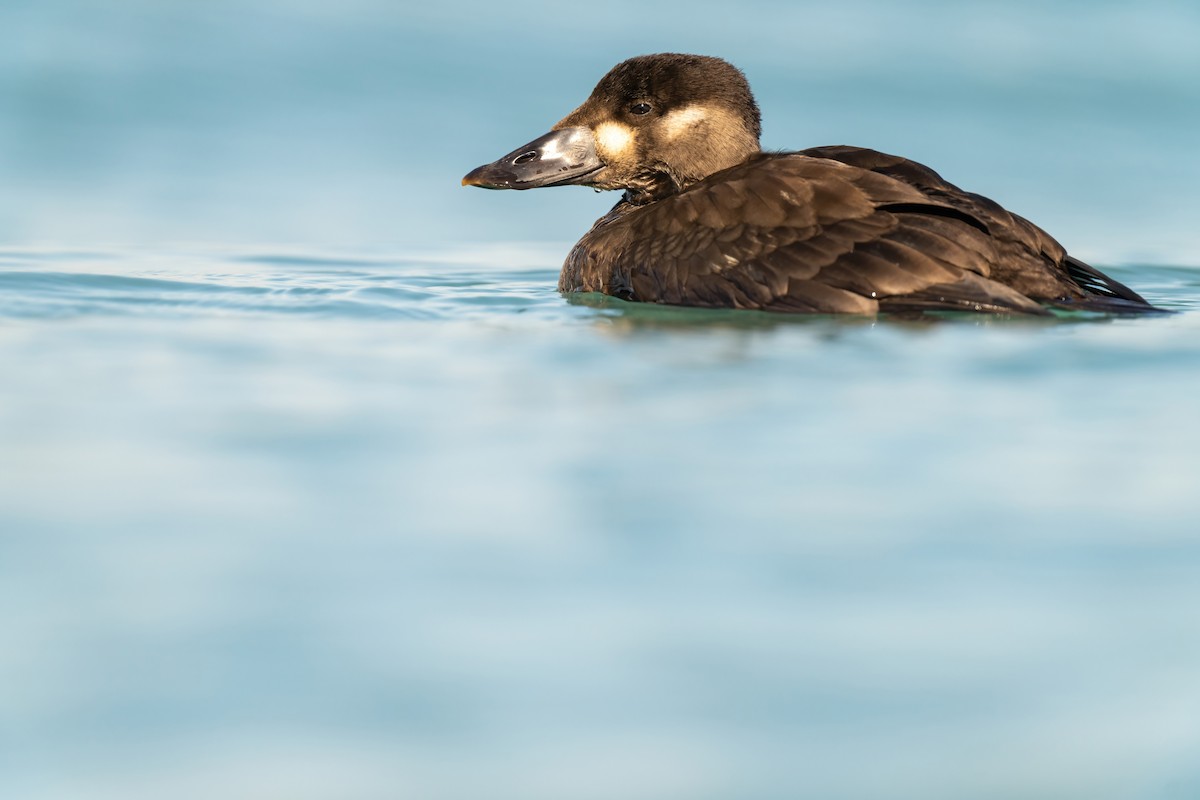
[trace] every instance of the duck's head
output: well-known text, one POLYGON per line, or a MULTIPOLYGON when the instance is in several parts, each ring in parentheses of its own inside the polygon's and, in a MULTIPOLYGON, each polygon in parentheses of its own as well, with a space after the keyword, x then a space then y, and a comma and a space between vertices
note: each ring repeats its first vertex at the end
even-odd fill
POLYGON ((618 65, 602 78, 586 101, 545 134, 492 163, 477 168, 464 177, 462 184, 494 189, 522 189, 573 184, 605 189, 626 189, 634 202, 645 202, 679 191, 715 172, 736 165, 759 151, 760 114, 743 73, 719 58, 679 54, 657 54, 632 58, 618 65))

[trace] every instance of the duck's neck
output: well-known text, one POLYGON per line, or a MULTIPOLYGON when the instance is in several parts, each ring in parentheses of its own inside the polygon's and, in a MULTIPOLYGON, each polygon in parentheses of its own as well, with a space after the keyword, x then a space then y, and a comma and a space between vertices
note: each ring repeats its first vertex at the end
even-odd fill
POLYGON ((673 154, 672 163, 658 163, 638 176, 626 186, 625 201, 635 205, 644 205, 683 191, 713 174, 742 163, 761 153, 758 139, 747 131, 735 129, 721 129, 692 146, 673 154))
POLYGON ((623 197, 624 202, 634 205, 645 205, 665 198, 678 193, 691 184, 684 185, 668 172, 654 171, 640 175, 626 187, 623 197))

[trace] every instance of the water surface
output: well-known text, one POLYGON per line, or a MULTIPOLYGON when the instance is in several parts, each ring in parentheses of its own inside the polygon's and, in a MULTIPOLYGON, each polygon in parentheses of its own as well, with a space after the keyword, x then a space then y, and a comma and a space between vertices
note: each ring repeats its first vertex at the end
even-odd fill
POLYGON ((930 324, 656 308, 588 297, 568 302, 554 291, 558 245, 422 253, 240 250, 62 250, 9 248, 0 257, 0 589, 6 644, 0 659, 0 791, 20 798, 191 797, 393 798, 1190 797, 1200 790, 1200 617, 1200 424, 1200 269, 1133 266, 1111 270, 1175 316, 1022 321, 968 316, 930 324))

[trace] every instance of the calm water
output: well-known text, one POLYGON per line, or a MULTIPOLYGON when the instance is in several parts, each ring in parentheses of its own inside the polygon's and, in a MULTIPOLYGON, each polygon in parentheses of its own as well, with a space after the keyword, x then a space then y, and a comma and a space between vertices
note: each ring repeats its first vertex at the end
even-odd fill
POLYGON ((1180 314, 1165 318, 1019 322, 966 318, 922 325, 567 302, 554 291, 555 247, 398 256, 384 254, 5 250, 0 256, 0 601, 6 641, 0 657, 0 789, 7 798, 388 798, 1193 797, 1200 791, 1200 424, 1200 269, 1131 267, 1113 273, 1180 314))
POLYGON ((790 800, 794 798, 1188 800, 1200 796, 1200 180, 1200 6, 1191 0, 741 2, 613 0, 589 15, 550 0, 399 2, 392 0, 4 0, 0 19, 0 797, 24 800, 790 800), (1042 224, 1071 249, 1178 314, 1144 319, 1001 320, 965 317, 928 324, 687 311, 558 296, 555 275, 568 246, 615 198, 579 190, 487 194, 458 187, 461 174, 539 135, 581 101, 607 67, 634 54, 670 50, 722 55, 744 68, 762 104, 767 148, 852 143, 913 156, 1042 224))

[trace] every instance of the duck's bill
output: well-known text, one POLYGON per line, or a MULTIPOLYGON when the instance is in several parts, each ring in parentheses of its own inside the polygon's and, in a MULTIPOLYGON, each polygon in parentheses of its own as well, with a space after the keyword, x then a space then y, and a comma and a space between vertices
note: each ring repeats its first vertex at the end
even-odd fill
POLYGON ((571 184, 587 184, 590 176, 604 167, 596 152, 594 138, 590 129, 583 127, 572 127, 550 132, 517 149, 494 162, 474 169, 462 179, 462 185, 494 189, 522 189, 571 184))

